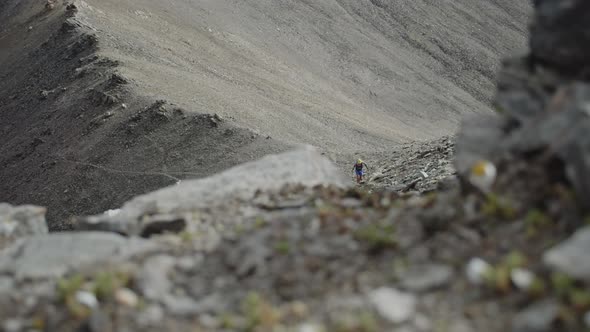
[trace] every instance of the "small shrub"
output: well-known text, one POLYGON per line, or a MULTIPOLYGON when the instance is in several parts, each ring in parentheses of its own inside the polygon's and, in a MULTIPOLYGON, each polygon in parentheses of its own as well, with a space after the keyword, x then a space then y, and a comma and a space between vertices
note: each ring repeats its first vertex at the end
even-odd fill
POLYGON ((395 227, 389 224, 385 225, 377 224, 370 224, 368 225, 362 226, 355 230, 354 235, 355 239, 364 242, 368 243, 373 249, 381 249, 386 248, 393 247, 397 244, 395 237, 395 227))

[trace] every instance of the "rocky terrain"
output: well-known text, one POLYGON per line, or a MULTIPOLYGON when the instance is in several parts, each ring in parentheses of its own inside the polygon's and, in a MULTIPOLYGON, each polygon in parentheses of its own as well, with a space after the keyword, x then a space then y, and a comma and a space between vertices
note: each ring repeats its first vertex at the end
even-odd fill
POLYGON ((403 144, 416 141, 429 141, 454 134, 463 114, 490 113, 495 74, 502 56, 524 50, 530 11, 529 1, 448 1, 441 7, 430 1, 329 0, 320 3, 296 0, 218 1, 143 1, 131 0, 77 1, 8 0, 0 2, 0 137, 0 200, 16 204, 35 204, 48 207, 47 217, 51 230, 69 229, 70 216, 94 214, 118 207, 130 198, 186 179, 203 177, 263 156, 284 151, 302 143, 315 145, 341 165, 347 165, 361 154, 391 155, 403 144))
MULTIPOLYGON (((515 332, 586 331, 590 329, 590 261, 586 255, 590 246, 589 211, 590 130, 588 74, 590 64, 589 3, 584 0, 559 1, 537 0, 531 30, 530 49, 525 55, 505 60, 499 73, 494 113, 478 114, 465 121, 456 137, 403 145, 392 155, 375 151, 365 157, 372 167, 365 184, 354 186, 344 172, 349 166, 332 164, 325 151, 306 147, 248 162, 203 179, 189 180, 131 199, 119 208, 104 213, 77 217, 70 222, 73 232, 49 233, 43 207, 0 204, 0 327, 5 331, 289 331, 301 332, 444 331, 511 331, 515 332)), ((219 122, 214 115, 202 119, 219 122)))

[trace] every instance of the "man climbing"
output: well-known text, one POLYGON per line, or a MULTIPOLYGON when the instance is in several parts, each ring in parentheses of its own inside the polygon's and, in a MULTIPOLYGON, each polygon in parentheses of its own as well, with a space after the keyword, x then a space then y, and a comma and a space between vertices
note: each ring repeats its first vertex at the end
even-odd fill
POLYGON ((360 159, 358 159, 356 163, 355 163, 353 167, 353 171, 355 172, 356 176, 357 183, 361 183, 363 180, 364 171, 363 168, 366 167, 368 171, 368 167, 366 163, 365 163, 360 159))

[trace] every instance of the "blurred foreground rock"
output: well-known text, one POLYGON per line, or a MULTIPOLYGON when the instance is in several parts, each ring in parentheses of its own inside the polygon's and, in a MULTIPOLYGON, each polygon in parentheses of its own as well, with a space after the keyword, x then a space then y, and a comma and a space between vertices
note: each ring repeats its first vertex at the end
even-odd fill
POLYGON ((45 218, 46 208, 34 206, 29 205, 25 206, 14 206, 4 203, 0 203, 0 249, 16 239, 26 236, 49 233, 45 218))
POLYGON ((126 204, 114 215, 107 214, 79 219, 76 226, 77 230, 94 230, 109 231, 132 235, 150 235, 149 229, 161 228, 159 232, 168 231, 182 231, 185 226, 185 213, 210 209, 227 204, 228 200, 245 202, 253 198, 257 192, 277 190, 289 184, 295 184, 311 187, 318 185, 345 187, 349 185, 335 166, 312 147, 306 148, 278 155, 268 156, 257 161, 246 163, 205 179, 185 181, 177 185, 135 198, 126 204))

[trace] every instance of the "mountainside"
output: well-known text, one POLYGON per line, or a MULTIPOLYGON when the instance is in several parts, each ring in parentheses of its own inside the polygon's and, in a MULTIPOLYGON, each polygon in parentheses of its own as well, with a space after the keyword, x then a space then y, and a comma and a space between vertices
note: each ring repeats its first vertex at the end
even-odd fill
MULTIPOLYGON (((64 14, 51 2, 40 17, 12 16, 29 33, 21 39, 15 31, 1 30, 0 41, 31 51, 21 58, 0 48, 7 72, 26 74, 3 76, 11 97, 2 103, 13 120, 2 129, 11 135, 2 147, 3 171, 15 176, 2 178, 2 182, 26 187, 45 184, 38 192, 50 193, 54 203, 96 200, 97 208, 138 191, 169 181, 170 186, 135 197, 115 209, 93 215, 75 216, 70 222, 58 223, 45 219, 46 207, 0 203, 0 332, 109 332, 113 331, 246 332, 498 332, 578 332, 590 330, 590 182, 590 1, 535 0, 528 51, 502 60, 492 112, 476 114, 462 121, 458 135, 394 145, 383 151, 364 151, 371 166, 364 183, 354 185, 341 172, 350 170, 352 153, 307 146, 241 163, 259 155, 291 148, 289 144, 238 126, 226 115, 197 113, 171 102, 142 95, 138 80, 124 74, 125 62, 104 56, 97 28, 75 18, 59 25, 61 17, 84 17, 81 7, 69 5, 64 14), (200 165, 240 163, 217 174, 184 181, 184 176, 200 176, 212 170, 202 167, 194 173, 180 173, 179 169, 207 156, 200 165), (58 185, 78 186, 55 191, 55 184, 42 178, 67 171, 75 177, 64 179, 58 185), (45 162, 38 178, 33 164, 51 156, 61 157, 55 163, 45 162), (80 196, 88 185, 99 185, 102 196, 80 196), (40 50, 34 45, 59 29, 40 50), (44 85, 60 88, 38 91, 38 98, 29 97, 44 85), (49 232, 57 227, 71 227, 73 231, 49 232)), ((27 12, 29 2, 0 2, 0 20, 7 11, 27 12)))
POLYGON ((6 1, 0 3, 0 135, 4 138, 0 144, 0 201, 38 204, 49 207, 48 218, 53 228, 60 229, 67 216, 97 213, 120 205, 131 197, 191 177, 199 177, 302 143, 314 144, 338 160, 362 153, 388 151, 402 142, 431 139, 454 133, 462 114, 488 111, 494 76, 500 56, 524 49, 528 8, 528 1, 344 1, 139 1, 6 1))

